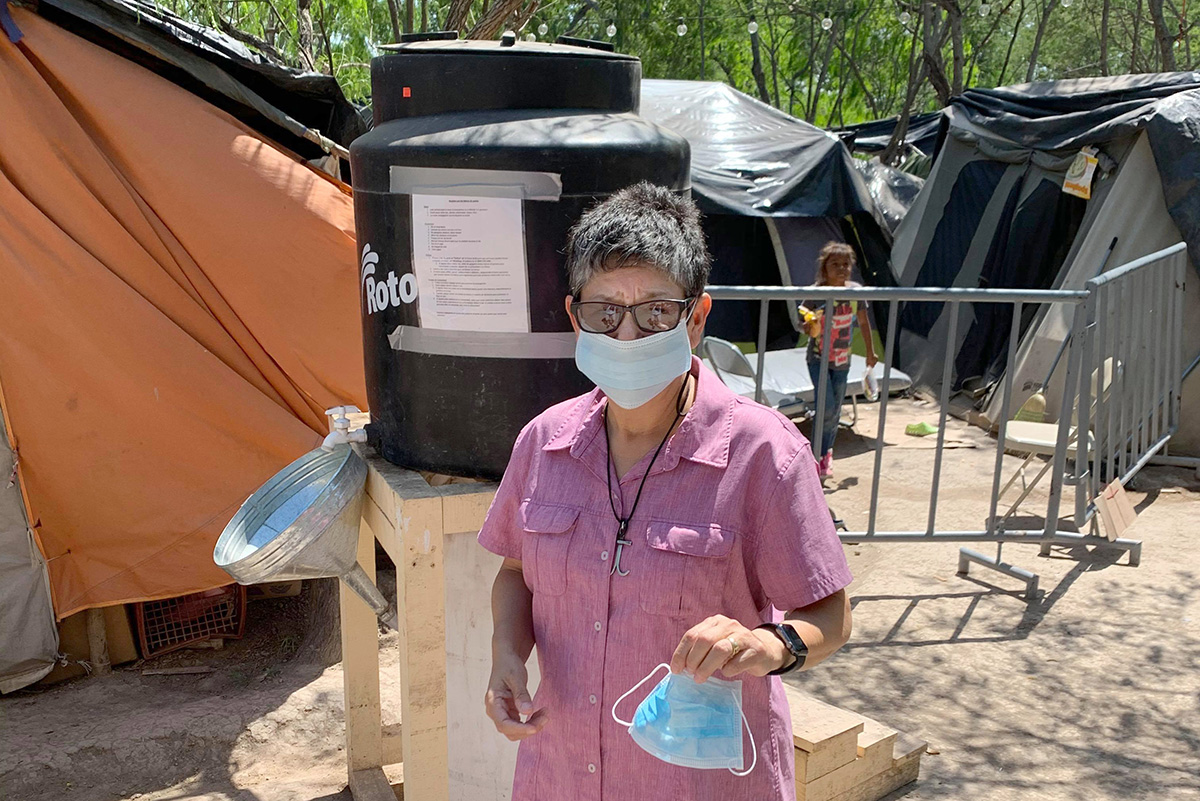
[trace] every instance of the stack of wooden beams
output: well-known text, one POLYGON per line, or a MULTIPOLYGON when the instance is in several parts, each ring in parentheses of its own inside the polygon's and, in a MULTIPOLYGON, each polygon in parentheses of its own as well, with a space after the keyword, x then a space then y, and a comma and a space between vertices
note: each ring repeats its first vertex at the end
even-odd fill
POLYGON ((926 743, 863 716, 819 701, 785 684, 791 713, 795 748, 796 801, 875 801, 918 778, 921 755, 925 752, 926 743))

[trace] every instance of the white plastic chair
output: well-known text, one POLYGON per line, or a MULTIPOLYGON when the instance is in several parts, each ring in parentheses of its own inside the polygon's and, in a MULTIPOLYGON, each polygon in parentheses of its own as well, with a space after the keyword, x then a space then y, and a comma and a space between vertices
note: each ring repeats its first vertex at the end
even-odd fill
MULTIPOLYGON (((1057 446, 1059 423, 1053 423, 1011 420, 1005 426, 1004 449, 1026 454, 1026 459, 1001 490, 997 500, 1003 497, 1018 479, 1022 479, 1024 490, 1001 519, 1001 524, 1013 515, 1053 465, 1053 458, 1057 446), (1039 456, 1050 457, 1031 482, 1024 483, 1025 469, 1039 456)), ((1110 356, 1099 369, 1093 372, 1091 378, 1091 405, 1087 420, 1090 425, 1095 407, 1101 392, 1107 400, 1114 382, 1123 372, 1122 365, 1110 356)), ((1079 433, 1078 428, 1078 406, 1071 415, 1066 457, 1072 461, 1076 458, 1079 433)), ((1095 453, 1095 441, 1090 429, 1086 432, 1088 453, 1095 453)))
MULTIPOLYGON (((741 396, 755 399, 755 370, 740 349, 731 342, 715 337, 708 336, 703 339, 700 347, 701 355, 725 385, 741 396)), ((807 404, 796 396, 779 391, 771 379, 769 372, 764 371, 763 382, 763 403, 775 409, 790 418, 803 416, 807 411, 807 404)))

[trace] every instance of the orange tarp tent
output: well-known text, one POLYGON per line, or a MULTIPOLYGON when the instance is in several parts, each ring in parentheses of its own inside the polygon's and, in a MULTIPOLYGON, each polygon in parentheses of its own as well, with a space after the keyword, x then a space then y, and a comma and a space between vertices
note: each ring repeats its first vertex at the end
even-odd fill
POLYGON ((57 617, 89 607, 178 595, 230 583, 210 558, 216 537, 247 495, 292 459, 317 445, 328 426, 322 409, 347 402, 365 406, 352 200, 348 188, 313 169, 191 93, 18 7, 11 12, 25 36, 17 45, 0 36, 0 391, 31 524, 47 563, 57 617))

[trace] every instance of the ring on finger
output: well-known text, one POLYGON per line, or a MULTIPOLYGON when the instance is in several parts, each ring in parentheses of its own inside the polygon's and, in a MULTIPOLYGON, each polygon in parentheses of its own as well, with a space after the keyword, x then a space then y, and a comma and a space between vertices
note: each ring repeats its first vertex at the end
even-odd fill
POLYGON ((730 645, 732 649, 732 656, 737 656, 742 649, 742 647, 732 634, 726 638, 730 645))

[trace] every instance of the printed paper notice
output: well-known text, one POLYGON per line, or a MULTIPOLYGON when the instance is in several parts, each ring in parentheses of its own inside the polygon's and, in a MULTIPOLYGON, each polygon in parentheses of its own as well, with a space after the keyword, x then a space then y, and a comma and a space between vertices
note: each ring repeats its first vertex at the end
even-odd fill
POLYGON ((422 328, 483 332, 530 332, 524 233, 521 200, 514 198, 446 196, 413 194, 412 199, 412 239, 413 261, 418 287, 420 322, 422 328))

